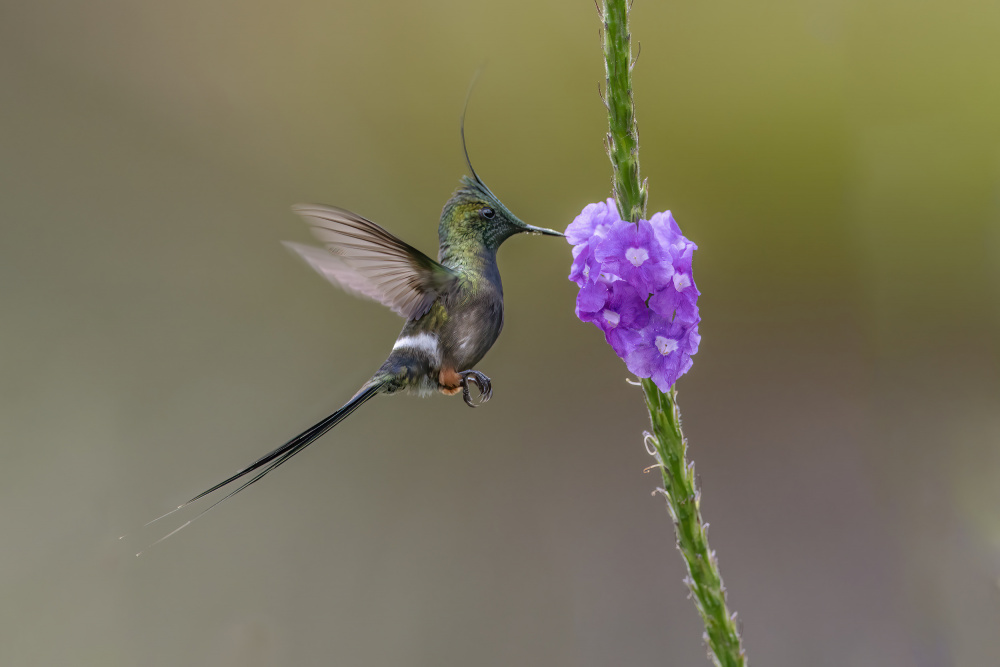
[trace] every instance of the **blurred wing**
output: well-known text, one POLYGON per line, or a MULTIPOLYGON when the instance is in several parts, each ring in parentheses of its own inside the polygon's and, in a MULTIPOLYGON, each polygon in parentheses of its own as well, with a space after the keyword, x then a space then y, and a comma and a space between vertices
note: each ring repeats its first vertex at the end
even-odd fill
POLYGON ((326 245, 326 250, 293 243, 285 243, 330 282, 348 291, 380 302, 408 319, 417 319, 427 312, 437 297, 456 288, 457 274, 394 236, 373 222, 346 210, 318 205, 298 205, 292 209, 306 220, 315 236, 326 245))

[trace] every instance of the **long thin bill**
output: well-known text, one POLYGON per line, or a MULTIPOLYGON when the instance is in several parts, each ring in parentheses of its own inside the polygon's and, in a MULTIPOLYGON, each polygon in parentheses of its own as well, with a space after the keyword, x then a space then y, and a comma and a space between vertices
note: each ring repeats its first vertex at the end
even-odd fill
POLYGON ((562 237, 566 236, 561 232, 550 229, 537 227, 530 225, 524 225, 524 231, 528 233, 562 237))

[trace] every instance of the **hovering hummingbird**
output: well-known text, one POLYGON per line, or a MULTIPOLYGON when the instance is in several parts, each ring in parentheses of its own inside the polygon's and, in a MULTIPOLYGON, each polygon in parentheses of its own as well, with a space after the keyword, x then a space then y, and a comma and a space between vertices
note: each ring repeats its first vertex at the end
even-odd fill
MULTIPOLYGON (((519 233, 565 236, 559 232, 526 224, 511 213, 481 180, 471 165, 465 143, 463 121, 461 132, 463 150, 472 177, 465 176, 443 208, 438 229, 439 245, 437 262, 370 220, 341 208, 318 205, 294 205, 293 210, 303 217, 325 248, 284 243, 331 283, 347 291, 380 302, 407 319, 386 361, 340 409, 248 466, 183 504, 163 517, 256 472, 233 491, 202 512, 196 518, 256 482, 314 442, 375 395, 411 391, 424 395, 438 391, 451 396, 461 391, 468 406, 475 407, 469 385, 476 386, 480 403, 488 401, 493 393, 490 378, 474 368, 496 341, 504 323, 502 286, 496 255, 501 243, 519 233)), ((163 539, 191 523, 192 519, 163 539)))

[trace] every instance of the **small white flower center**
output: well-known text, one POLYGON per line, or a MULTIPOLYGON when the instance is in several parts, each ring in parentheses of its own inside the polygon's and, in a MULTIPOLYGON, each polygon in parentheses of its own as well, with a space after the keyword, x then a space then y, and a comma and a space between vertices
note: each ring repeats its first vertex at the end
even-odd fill
POLYGON ((625 253, 625 257, 636 267, 641 266, 649 257, 648 251, 644 248, 628 248, 625 253))
POLYGON ((612 328, 617 327, 620 321, 620 315, 612 310, 605 309, 602 314, 606 322, 608 322, 612 328))
POLYGON ((678 292, 683 291, 687 287, 691 285, 691 280, 686 274, 682 273, 675 273, 673 276, 673 283, 675 287, 678 292))
POLYGON ((655 344, 659 351, 664 356, 676 350, 679 346, 677 341, 663 336, 657 336, 655 339, 655 344))
POLYGON ((590 267, 588 263, 584 268, 583 270, 583 274, 586 279, 589 279, 590 275, 590 267))

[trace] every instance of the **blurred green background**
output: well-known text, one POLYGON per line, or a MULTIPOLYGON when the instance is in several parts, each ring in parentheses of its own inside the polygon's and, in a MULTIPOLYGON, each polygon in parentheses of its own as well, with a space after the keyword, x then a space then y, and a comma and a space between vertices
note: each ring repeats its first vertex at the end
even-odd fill
MULTIPOLYGON (((505 332, 480 367, 494 380, 494 401, 474 412, 455 398, 375 400, 289 466, 137 560, 134 553, 189 517, 135 529, 287 439, 341 404, 383 360, 401 324, 392 312, 333 290, 278 244, 310 237, 288 206, 318 201, 354 209, 431 252, 440 208, 464 171, 457 122, 472 73, 485 61, 466 127, 476 170, 513 211, 530 224, 562 228, 587 204, 609 193, 598 20, 592 2, 125 2, 5 2, 0 7, 0 342, 0 443, 0 665, 227 665, 708 665, 671 528, 639 436, 646 423, 641 396, 597 330, 574 319, 568 245, 558 239, 515 237, 499 253, 508 306, 505 332)), ((685 425, 704 491, 703 507, 754 665, 1000 665, 1000 387, 998 383, 1000 256, 1000 3, 807 0, 763 3, 636 1, 631 26, 642 49, 635 75, 643 173, 650 179, 650 212, 670 208, 699 249, 694 262, 702 299, 702 348, 680 388, 685 425)))

